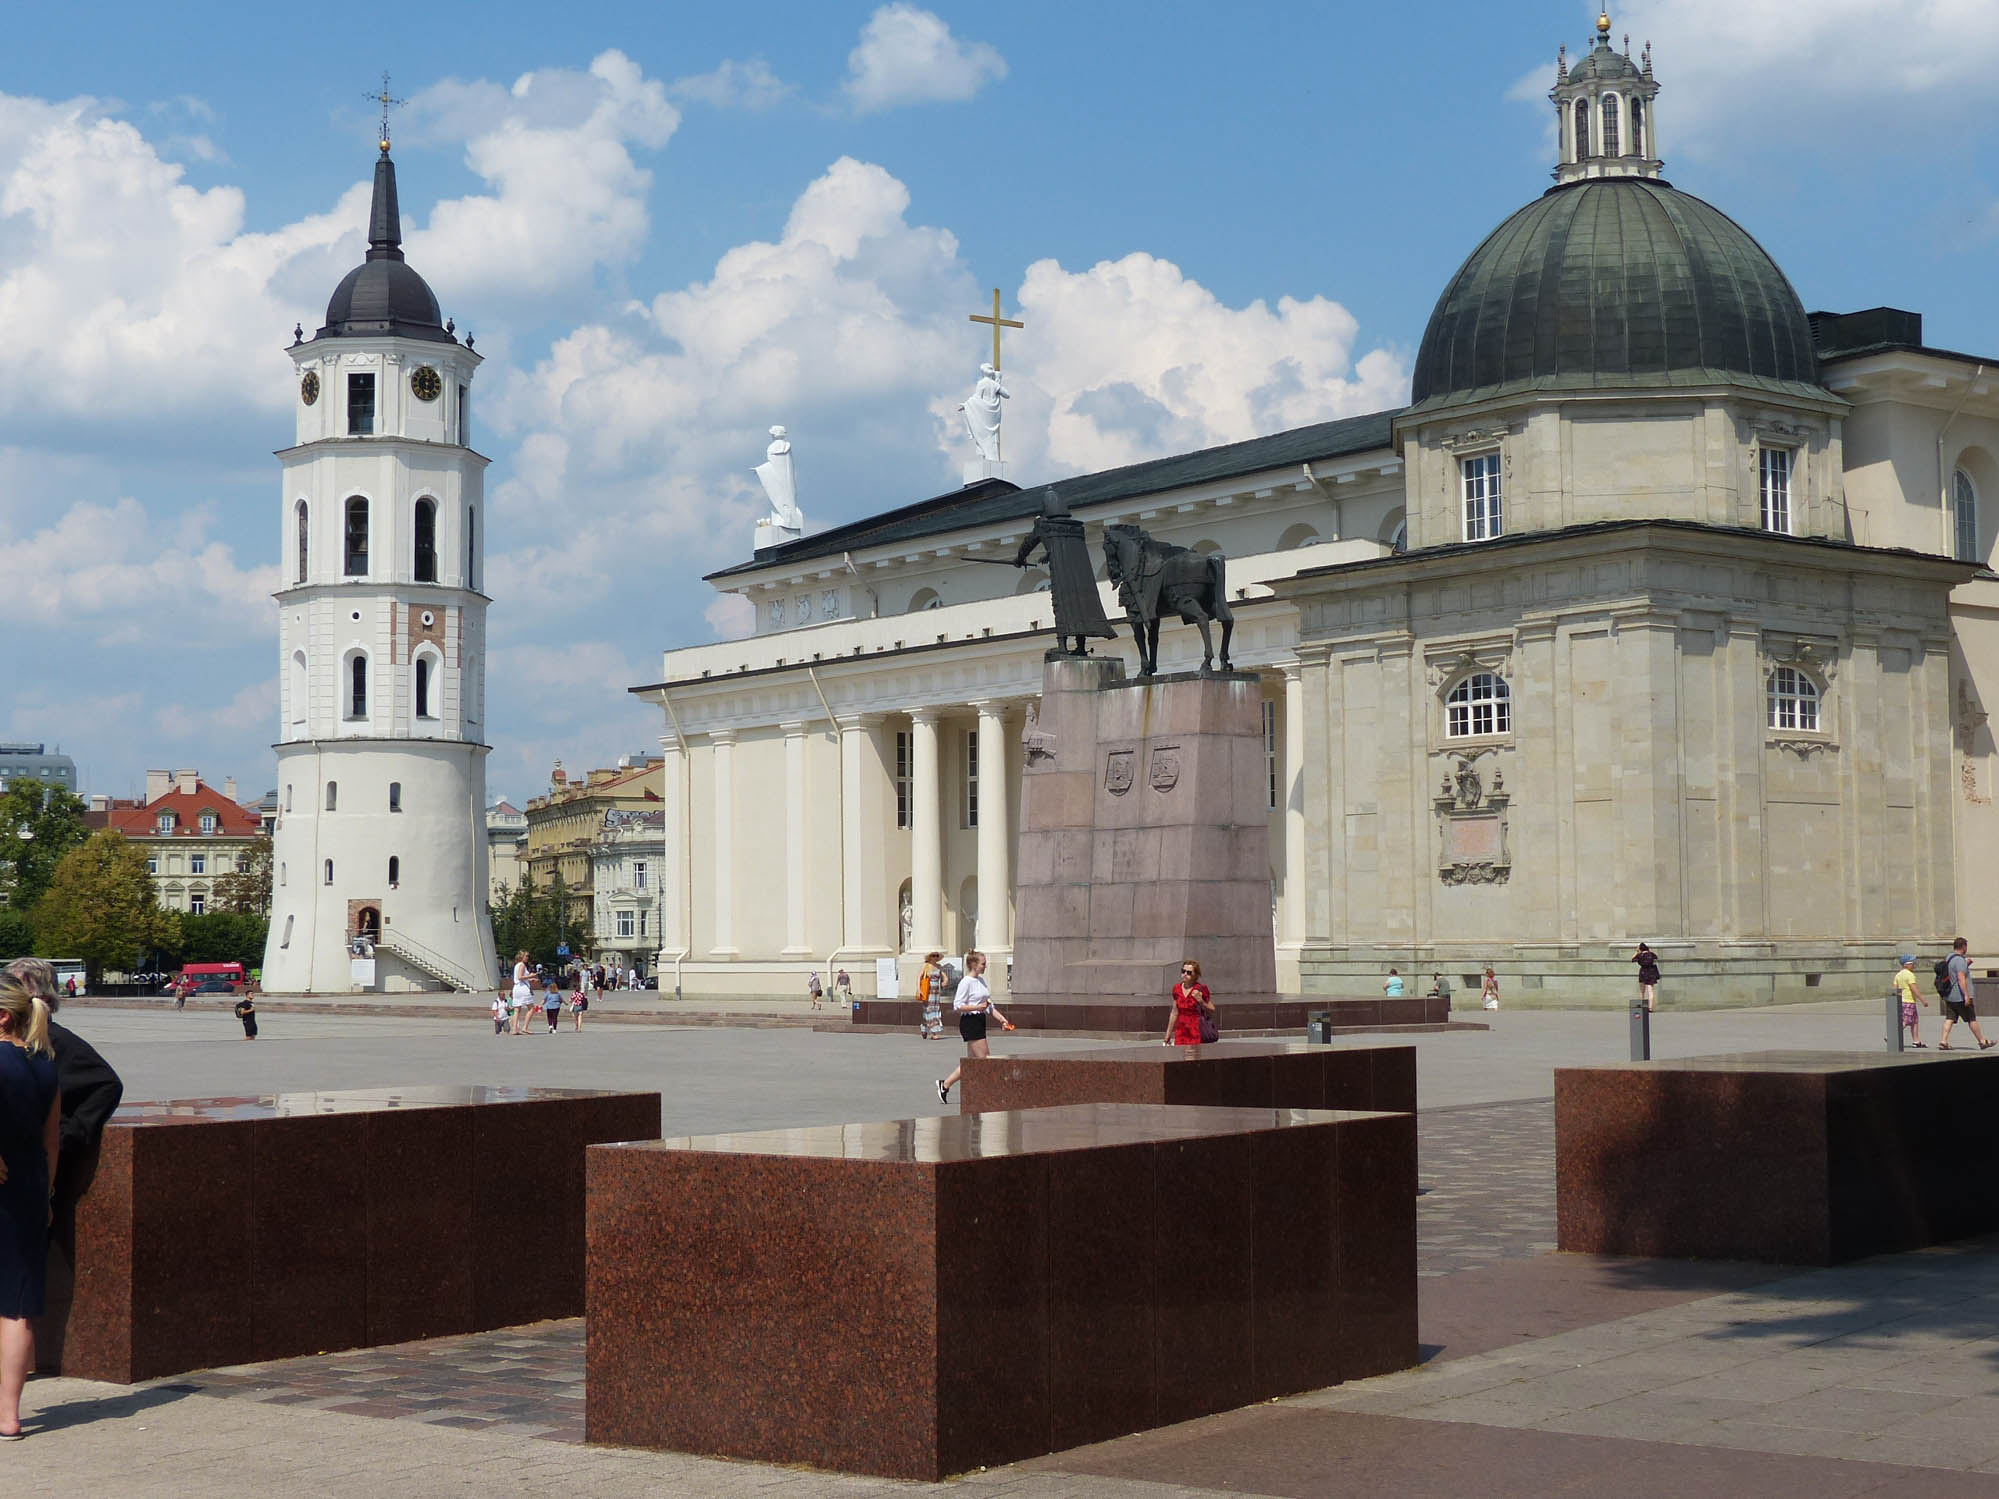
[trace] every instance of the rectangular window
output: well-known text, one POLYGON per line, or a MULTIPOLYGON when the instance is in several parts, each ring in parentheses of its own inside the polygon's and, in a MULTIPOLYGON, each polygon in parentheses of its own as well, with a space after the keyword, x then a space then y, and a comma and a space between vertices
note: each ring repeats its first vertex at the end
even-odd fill
POLYGON ((203 875, 207 873, 207 859, 205 854, 197 852, 190 856, 190 873, 194 875, 203 875))
POLYGON ((200 915, 205 913, 205 895, 201 893, 190 893, 188 909, 191 914, 200 915))
POLYGON ((401 787, 399 782, 390 782, 389 786, 388 799, 389 810, 393 813, 399 813, 402 809, 401 787))
POLYGON ((908 731, 896 731, 895 736, 894 776, 897 814, 896 826, 899 830, 912 828, 913 768, 913 735, 908 731))
POLYGON ((1791 534, 1791 492, 1792 452, 1786 448, 1764 447, 1760 449, 1760 512, 1762 529, 1782 534, 1791 534))
POLYGON ((147 874, 156 876, 159 872, 159 861, 157 856, 149 856, 147 860, 147 874))
POLYGON ((633 885, 636 890, 644 890, 648 888, 648 868, 645 861, 635 861, 633 885))
POLYGON ((458 388, 459 414, 459 439, 461 446, 470 447, 471 443, 470 413, 469 406, 469 387, 461 384, 458 388))
POLYGON ((638 914, 639 936, 644 939, 647 935, 648 914, 645 910, 641 909, 638 914))
POLYGON ((635 914, 632 910, 624 909, 616 912, 616 936, 621 939, 631 939, 635 934, 634 924, 635 914))
POLYGON ((979 746, 977 729, 966 731, 964 738, 964 762, 965 766, 963 826, 969 829, 978 827, 979 811, 979 746))
POLYGON ((1279 806, 1279 769, 1276 715, 1276 704, 1274 700, 1266 700, 1261 704, 1264 749, 1266 768, 1269 810, 1276 810, 1279 806))
POLYGON ((375 376, 371 373, 350 373, 347 381, 348 399, 347 411, 348 421, 347 431, 351 435, 372 435, 375 430, 375 376))
POLYGON ((1464 459, 1461 466, 1464 541, 1491 540, 1503 534, 1502 484, 1500 454, 1492 453, 1464 459))

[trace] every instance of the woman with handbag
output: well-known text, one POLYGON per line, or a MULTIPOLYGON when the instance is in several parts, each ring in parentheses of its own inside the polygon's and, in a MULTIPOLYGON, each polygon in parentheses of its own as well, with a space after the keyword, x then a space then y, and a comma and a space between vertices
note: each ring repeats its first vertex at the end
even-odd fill
POLYGON ((1173 1011, 1163 1044, 1190 1046, 1218 1040, 1218 1017, 1209 987, 1200 981, 1201 966, 1197 960, 1188 957, 1181 965, 1180 976, 1172 991, 1173 1011))

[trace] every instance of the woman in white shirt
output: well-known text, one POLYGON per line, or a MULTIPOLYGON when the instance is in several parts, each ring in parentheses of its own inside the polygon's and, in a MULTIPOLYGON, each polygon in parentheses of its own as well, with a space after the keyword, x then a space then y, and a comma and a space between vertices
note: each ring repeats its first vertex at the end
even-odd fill
MULTIPOLYGON (((984 1058, 990 1054, 986 1034, 988 1017, 997 1017, 1005 1029, 1014 1029, 992 1002, 990 989, 983 978, 987 960, 984 954, 975 950, 966 954, 966 972, 956 988, 953 1005, 961 1036, 966 1043, 969 1057, 984 1058)), ((940 1102, 949 1103, 949 1091, 961 1078, 961 1064, 948 1077, 936 1080, 940 1102)))

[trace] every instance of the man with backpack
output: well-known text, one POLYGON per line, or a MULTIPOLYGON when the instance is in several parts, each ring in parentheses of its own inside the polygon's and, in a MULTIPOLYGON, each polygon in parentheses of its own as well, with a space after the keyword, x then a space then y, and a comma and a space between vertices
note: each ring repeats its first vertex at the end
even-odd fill
POLYGON ((1952 1026, 1961 1020, 1967 1023, 1981 1050, 1991 1048, 1995 1043, 1985 1038, 1978 1024, 1969 976, 1968 944, 1965 938, 1959 937, 1954 940, 1952 956, 1936 965, 1935 973, 1944 1014, 1943 1029, 1938 1049, 1943 1052, 1951 1049, 1948 1044, 1952 1026))

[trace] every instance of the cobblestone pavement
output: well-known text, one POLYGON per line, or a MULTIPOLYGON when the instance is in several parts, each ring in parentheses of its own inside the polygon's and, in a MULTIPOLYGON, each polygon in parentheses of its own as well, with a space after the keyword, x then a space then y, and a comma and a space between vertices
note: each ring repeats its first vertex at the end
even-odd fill
MULTIPOLYGON (((584 1437, 584 1333, 581 1318, 492 1332, 208 1371, 167 1381, 174 1388, 274 1404, 579 1443, 584 1437)), ((1421 1195, 1418 1206, 1419 1274, 1432 1277, 1553 1250, 1553 1110, 1547 1099, 1429 1111, 1419 1121, 1421 1195)))

